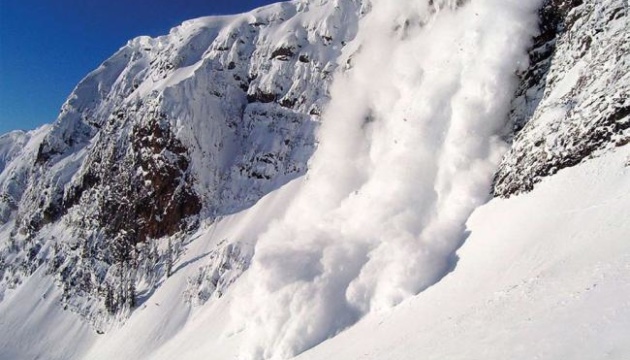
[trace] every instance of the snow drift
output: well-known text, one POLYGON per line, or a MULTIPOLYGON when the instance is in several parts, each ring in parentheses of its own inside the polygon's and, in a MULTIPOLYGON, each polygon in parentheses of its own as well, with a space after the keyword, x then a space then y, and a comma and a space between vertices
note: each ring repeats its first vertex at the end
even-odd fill
POLYGON ((454 1, 399 1, 373 0, 371 12, 360 23, 359 35, 348 48, 356 51, 350 58, 350 70, 337 76, 331 90, 332 100, 324 114, 319 136, 319 147, 311 160, 304 188, 291 203, 285 217, 274 223, 258 240, 252 266, 240 288, 250 296, 238 296, 233 308, 238 318, 249 322, 249 352, 253 358, 288 358, 317 344, 355 322, 365 313, 390 308, 438 281, 456 262, 454 252, 465 238, 465 222, 474 209, 487 200, 493 175, 506 147, 501 139, 516 81, 516 73, 527 65, 526 51, 535 30, 538 1, 502 0, 454 1))

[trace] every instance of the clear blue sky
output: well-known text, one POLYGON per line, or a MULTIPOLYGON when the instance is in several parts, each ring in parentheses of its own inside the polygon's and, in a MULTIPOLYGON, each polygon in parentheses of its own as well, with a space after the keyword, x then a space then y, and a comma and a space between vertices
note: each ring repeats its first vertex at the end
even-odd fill
POLYGON ((32 129, 42 124, 54 121, 61 106, 76 84, 87 74, 132 38, 141 35, 157 36, 168 33, 169 29, 188 19, 209 15, 240 13, 279 0, 114 0, 110 1, 96 0, 0 0, 0 134, 16 129, 32 129))

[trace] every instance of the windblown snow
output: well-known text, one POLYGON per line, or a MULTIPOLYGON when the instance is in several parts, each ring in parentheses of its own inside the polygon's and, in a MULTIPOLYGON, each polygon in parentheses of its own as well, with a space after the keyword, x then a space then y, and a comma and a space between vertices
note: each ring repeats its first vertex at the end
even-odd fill
MULTIPOLYGON (((531 70, 528 53, 538 30, 541 5, 571 8, 562 0, 295 0, 228 17, 208 17, 188 21, 161 38, 135 38, 77 86, 55 124, 29 132, 15 132, 0 136, 0 359, 237 359, 241 360, 322 359, 496 359, 627 358, 630 349, 624 342, 630 332, 630 246, 628 242, 630 148, 622 136, 630 113, 620 105, 604 126, 620 121, 615 139, 601 156, 543 179, 531 193, 490 201, 495 175, 514 135, 508 114, 521 104, 513 99, 520 80, 522 96, 542 97, 563 91, 563 84, 545 83, 536 72, 533 85, 517 76, 531 70), (107 208, 124 214, 113 219, 116 239, 97 226, 107 208), (155 207, 138 219, 126 210, 137 199, 155 207), (112 241, 131 238, 119 260, 112 241), (145 238, 133 238, 135 227, 143 226, 145 238)), ((571 1, 588 15, 594 32, 604 22, 601 3, 571 1)), ((614 39, 622 44, 621 13, 609 9, 614 39)), ((599 104, 576 86, 570 90, 595 109, 599 104)), ((582 123, 576 121, 558 134, 560 144, 582 123)), ((610 79, 629 65, 618 59, 610 79)), ((578 40, 563 44, 560 35, 558 48, 577 46, 578 40)), ((543 155, 527 160, 539 166, 543 155)))
POLYGON ((465 222, 472 211, 488 199, 492 177, 506 147, 500 138, 516 82, 515 73, 527 63, 526 50, 535 29, 537 2, 507 1, 476 1, 458 7, 455 2, 384 1, 373 1, 373 9, 362 22, 350 71, 337 77, 332 88, 332 101, 324 114, 318 148, 311 161, 304 187, 291 203, 285 217, 274 223, 258 240, 251 269, 243 286, 253 296, 241 296, 233 310, 247 320, 254 358, 288 358, 317 344, 355 322, 366 313, 391 307, 438 281, 455 264, 454 252, 465 238, 465 222))

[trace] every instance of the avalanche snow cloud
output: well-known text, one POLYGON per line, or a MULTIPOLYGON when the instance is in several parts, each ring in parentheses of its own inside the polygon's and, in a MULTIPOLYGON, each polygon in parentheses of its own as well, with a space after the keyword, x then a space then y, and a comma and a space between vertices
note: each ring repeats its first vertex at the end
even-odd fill
POLYGON ((516 73, 527 66, 526 50, 535 31, 538 0, 441 0, 373 0, 371 10, 362 20, 357 38, 346 48, 352 51, 350 70, 338 75, 332 87, 332 100, 325 113, 319 135, 320 144, 311 161, 303 188, 290 205, 285 217, 273 224, 259 239, 251 268, 240 289, 248 294, 232 308, 247 329, 249 352, 254 359, 288 358, 325 340, 357 321, 365 313, 389 308, 435 283, 453 266, 456 250, 465 238, 465 222, 474 209, 487 200, 493 174, 507 146, 501 139, 516 81, 516 73))

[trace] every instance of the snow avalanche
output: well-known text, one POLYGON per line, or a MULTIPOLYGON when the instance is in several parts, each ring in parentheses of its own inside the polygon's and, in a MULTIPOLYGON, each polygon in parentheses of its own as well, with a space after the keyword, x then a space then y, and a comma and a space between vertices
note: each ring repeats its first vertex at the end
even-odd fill
POLYGON ((517 81, 516 74, 527 67, 527 48, 536 30, 536 11, 540 1, 504 0, 438 0, 373 0, 371 11, 362 19, 357 38, 346 47, 350 58, 348 71, 338 74, 331 89, 332 99, 323 116, 323 123, 318 135, 319 146, 311 160, 304 187, 292 201, 285 216, 274 224, 258 239, 252 265, 237 291, 242 293, 232 305, 237 329, 245 329, 248 337, 247 350, 253 359, 279 359, 291 357, 333 336, 369 312, 385 310, 439 281, 456 262, 455 251, 466 237, 465 222, 476 207, 488 200, 492 177, 507 146, 503 141, 509 107, 517 81))

